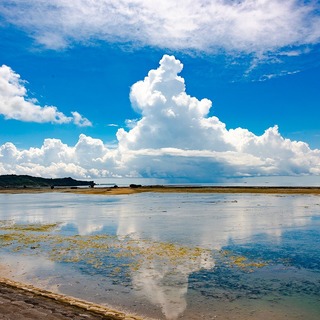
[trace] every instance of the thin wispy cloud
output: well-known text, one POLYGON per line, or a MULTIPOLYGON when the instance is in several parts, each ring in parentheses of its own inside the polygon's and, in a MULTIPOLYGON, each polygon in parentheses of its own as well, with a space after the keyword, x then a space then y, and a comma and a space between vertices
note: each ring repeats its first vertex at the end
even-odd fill
POLYGON ((239 52, 250 54, 262 54, 279 53, 291 55, 301 54, 308 47, 320 42, 320 18, 318 14, 319 6, 318 1, 280 0, 243 0, 239 1, 219 0, 206 1, 200 0, 165 0, 156 2, 147 0, 103 0, 99 1, 83 0, 54 0, 50 1, 40 0, 27 1, 11 0, 3 0, 0 5, 0 13, 5 21, 19 27, 28 33, 38 43, 47 48, 54 49, 62 49, 77 43, 88 44, 95 40, 131 44, 135 46, 148 46, 176 50, 195 51, 209 53, 222 51, 231 54, 239 52))
POLYGON ((111 123, 106 125, 108 127, 119 127, 119 125, 117 124, 111 123))
POLYGON ((173 56, 164 55, 158 68, 150 71, 145 78, 135 83, 131 88, 130 98, 134 109, 142 116, 132 122, 127 130, 120 128, 117 133, 117 145, 112 150, 102 141, 82 134, 75 146, 68 146, 58 139, 46 139, 41 147, 19 150, 13 143, 7 143, 0 146, 0 173, 38 174, 45 176, 61 176, 70 175, 84 178, 107 177, 148 177, 173 179, 182 178, 191 181, 212 181, 219 178, 270 175, 320 175, 320 150, 311 148, 304 142, 287 139, 281 136, 277 126, 267 128, 262 135, 256 135, 245 128, 227 129, 227 125, 214 116, 208 116, 212 103, 207 99, 200 100, 187 94, 184 80, 179 74, 183 67, 182 63, 173 56))
POLYGON ((12 119, 26 122, 47 123, 54 123, 59 124, 74 123, 75 125, 83 127, 92 125, 90 121, 82 116, 81 114, 75 111, 71 113, 71 116, 67 116, 63 113, 59 111, 57 107, 53 106, 40 106, 37 100, 28 98, 28 93, 25 85, 25 81, 21 80, 20 75, 15 72, 9 67, 3 64, 0 68, 0 114, 6 119, 12 119))

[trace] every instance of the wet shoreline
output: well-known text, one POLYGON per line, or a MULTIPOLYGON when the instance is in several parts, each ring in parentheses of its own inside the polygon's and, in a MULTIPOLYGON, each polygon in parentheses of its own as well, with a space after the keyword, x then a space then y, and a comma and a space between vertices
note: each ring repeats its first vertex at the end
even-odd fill
POLYGON ((6 319, 15 319, 20 316, 21 318, 44 319, 44 317, 49 320, 60 319, 89 319, 96 320, 100 319, 119 320, 142 320, 142 318, 137 316, 129 315, 119 311, 109 309, 109 308, 83 300, 55 293, 32 286, 4 278, 0 278, 0 315, 6 315, 6 319))

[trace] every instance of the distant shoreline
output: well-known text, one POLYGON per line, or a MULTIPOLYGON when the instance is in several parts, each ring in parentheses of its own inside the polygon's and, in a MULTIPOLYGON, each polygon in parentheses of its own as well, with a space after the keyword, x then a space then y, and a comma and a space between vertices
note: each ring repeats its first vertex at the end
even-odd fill
POLYGON ((48 187, 52 188, 59 187, 84 186, 93 186, 95 185, 94 181, 90 181, 76 180, 70 177, 60 178, 50 178, 36 177, 28 175, 22 175, 8 174, 6 175, 0 175, 0 188, 43 188, 48 187))
POLYGON ((123 187, 101 187, 91 188, 61 187, 52 189, 43 187, 44 188, 0 188, 0 193, 4 194, 45 193, 59 192, 64 193, 84 194, 103 195, 126 195, 146 192, 167 193, 236 193, 259 194, 311 194, 320 195, 320 187, 293 187, 289 186, 285 187, 282 186, 278 187, 274 186, 272 187, 268 186, 268 187, 263 186, 259 187, 255 186, 166 186, 168 185, 160 186, 145 186, 123 187))

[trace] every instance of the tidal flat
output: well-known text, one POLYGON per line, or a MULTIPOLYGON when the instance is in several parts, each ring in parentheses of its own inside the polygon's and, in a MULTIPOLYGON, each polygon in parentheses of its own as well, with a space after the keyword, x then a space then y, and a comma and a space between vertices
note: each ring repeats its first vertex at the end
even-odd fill
POLYGON ((0 261, 3 277, 57 293, 71 296, 150 319, 301 319, 318 319, 320 312, 320 198, 317 194, 241 193, 170 192, 134 192, 130 195, 101 195, 83 194, 77 189, 75 194, 54 192, 42 193, 0 194, 1 211, 0 216, 0 261))

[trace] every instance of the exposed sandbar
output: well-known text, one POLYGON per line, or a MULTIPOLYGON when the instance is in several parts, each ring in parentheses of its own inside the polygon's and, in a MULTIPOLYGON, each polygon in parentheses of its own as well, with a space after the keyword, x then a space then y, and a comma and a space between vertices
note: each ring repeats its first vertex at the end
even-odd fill
POLYGON ((144 186, 136 188, 125 187, 117 188, 97 188, 69 190, 65 190, 65 192, 72 192, 86 194, 110 194, 114 195, 119 194, 129 194, 147 192, 170 193, 250 193, 283 194, 320 194, 320 187, 252 187, 193 187, 160 186, 144 186))
POLYGON ((67 188, 69 187, 52 189, 44 188, 15 188, 6 188, 0 189, 0 193, 32 193, 55 192, 60 192, 80 194, 111 195, 122 195, 146 192, 171 193, 246 193, 269 194, 309 194, 320 195, 320 187, 269 187, 245 186, 247 187, 240 186, 198 186, 200 187, 192 186, 142 186, 140 187, 107 187, 99 188, 101 187, 89 188, 67 188))

